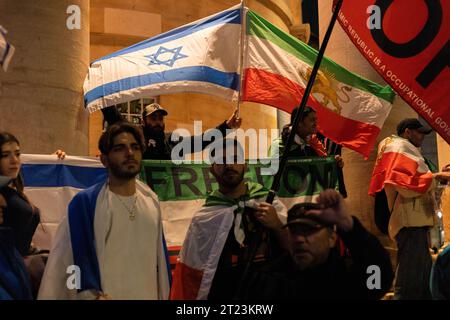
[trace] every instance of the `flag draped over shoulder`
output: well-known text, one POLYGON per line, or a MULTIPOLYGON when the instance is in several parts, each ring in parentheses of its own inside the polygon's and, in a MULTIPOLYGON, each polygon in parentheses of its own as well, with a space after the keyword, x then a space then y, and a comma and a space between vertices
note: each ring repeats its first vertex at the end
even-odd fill
MULTIPOLYGON (((318 126, 320 131, 329 138, 368 157, 376 142, 376 138, 380 131, 383 124, 389 113, 395 95, 390 87, 383 87, 350 72, 329 59, 324 58, 312 90, 308 104, 315 108, 318 114, 318 126)), ((246 45, 244 63, 244 72, 242 100, 266 104, 288 112, 299 105, 317 56, 317 51, 290 35, 279 29, 252 11, 248 11, 246 17, 246 45)))
POLYGON ((369 189, 369 195, 374 195, 383 189, 385 184, 389 184, 417 192, 423 194, 429 189, 433 179, 431 171, 417 148, 406 139, 393 135, 380 142, 379 147, 379 154, 373 171, 369 189))
POLYGON ((4 29, 0 24, 0 65, 5 72, 6 72, 11 59, 14 53, 15 49, 10 43, 8 43, 5 37, 7 33, 6 29, 4 29))
POLYGON ((84 85, 84 95, 85 105, 90 112, 129 100, 146 96, 153 96, 167 93, 188 92, 195 92, 211 94, 229 100, 236 100, 238 96, 239 84, 239 76, 238 71, 239 63, 241 28, 241 14, 240 5, 219 13, 180 27, 149 39, 101 58, 91 63, 84 85))
MULTIPOLYGON (((240 199, 232 199, 215 190, 206 198, 204 206, 194 215, 188 231, 176 266, 171 294, 171 300, 180 300, 207 299, 222 252, 234 220, 234 232, 236 239, 242 246, 245 236, 244 231, 240 231, 244 206, 256 207, 258 203, 264 201, 269 190, 257 183, 247 182, 248 193, 240 199)), ((287 208, 276 198, 273 204, 281 221, 286 223, 287 208)))

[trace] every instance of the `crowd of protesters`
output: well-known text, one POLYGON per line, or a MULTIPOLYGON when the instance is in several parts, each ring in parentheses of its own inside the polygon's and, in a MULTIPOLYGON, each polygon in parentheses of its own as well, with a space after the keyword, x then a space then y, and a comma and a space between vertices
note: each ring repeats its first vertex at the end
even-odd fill
MULTIPOLYGON (((173 144, 170 133, 166 135, 164 120, 169 113, 157 103, 144 107, 142 127, 125 122, 114 109, 104 112, 108 126, 99 141, 100 159, 108 172, 107 180, 77 194, 69 204, 66 216, 60 224, 47 260, 33 247, 32 239, 40 220, 40 212, 26 196, 21 175, 20 143, 12 133, 0 132, 0 299, 207 299, 211 300, 246 299, 380 299, 394 287, 394 299, 450 299, 450 264, 448 249, 443 251, 433 267, 428 242, 428 232, 434 222, 433 193, 437 184, 447 184, 450 180, 450 171, 447 167, 437 172, 422 155, 419 150, 425 135, 432 131, 415 119, 405 119, 398 124, 396 133, 381 142, 370 189, 373 193, 385 192, 390 215, 389 234, 396 242, 399 254, 395 278, 388 252, 345 205, 345 199, 334 189, 322 191, 315 202, 300 202, 287 209, 277 198, 271 203, 265 202, 269 190, 254 181, 244 181, 246 165, 238 160, 245 152, 237 141, 224 138, 222 155, 212 158, 210 171, 218 183, 218 189, 208 194, 204 204, 193 217, 187 233, 173 274, 168 266, 158 197, 148 186, 137 180, 143 159, 169 159, 173 144), (67 266, 78 265, 84 275, 78 287, 67 287, 67 266), (337 249, 338 239, 344 244, 345 254, 337 249), (409 180, 419 181, 420 188, 412 188, 409 180), (231 153, 237 156, 231 159, 225 155, 231 153)), ((307 107, 295 132, 294 144, 286 151, 286 142, 293 126, 286 126, 281 137, 274 142, 277 158, 283 152, 289 152, 289 157, 322 156, 328 155, 316 133, 317 118, 313 108, 307 107)), ((221 131, 239 128, 242 122, 236 112, 217 128, 221 131)), ((342 168, 344 163, 340 155, 335 155, 337 167, 342 168)), ((58 149, 55 156, 64 159, 65 153, 58 149)), ((191 137, 192 143, 201 137, 191 137)))

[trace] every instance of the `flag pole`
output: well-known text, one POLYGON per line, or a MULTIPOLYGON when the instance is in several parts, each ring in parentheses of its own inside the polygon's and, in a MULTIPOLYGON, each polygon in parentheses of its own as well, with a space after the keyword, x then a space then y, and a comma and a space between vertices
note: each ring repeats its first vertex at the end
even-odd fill
POLYGON ((294 141, 295 132, 305 108, 309 96, 317 74, 326 48, 334 26, 338 16, 339 11, 344 0, 338 0, 322 43, 319 50, 317 58, 314 65, 303 96, 294 120, 292 126, 290 134, 280 160, 279 169, 274 178, 271 188, 265 202, 272 203, 274 198, 280 187, 280 181, 286 166, 289 151, 294 141))
POLYGON ((243 75, 244 53, 245 43, 244 45, 245 40, 246 20, 245 4, 246 0, 241 0, 241 6, 240 10, 241 16, 241 26, 240 43, 239 54, 240 52, 239 63, 239 69, 240 79, 237 105, 236 110, 237 108, 237 116, 239 119, 240 115, 240 105, 242 101, 242 86, 244 75, 243 75))
MULTIPOLYGON (((312 71, 309 79, 297 113, 294 120, 287 144, 283 152, 280 162, 279 170, 275 176, 270 190, 266 199, 266 203, 272 203, 277 192, 278 192, 280 185, 280 181, 286 165, 288 153, 294 140, 295 133, 295 129, 298 125, 305 107, 323 57, 327 45, 330 37, 340 9, 342 5, 343 0, 338 0, 325 35, 312 71)), ((250 253, 237 289, 234 298, 237 299, 241 299, 242 291, 247 280, 251 266, 256 255, 256 252, 263 240, 263 232, 261 227, 258 233, 257 231, 255 241, 249 249, 250 253)))

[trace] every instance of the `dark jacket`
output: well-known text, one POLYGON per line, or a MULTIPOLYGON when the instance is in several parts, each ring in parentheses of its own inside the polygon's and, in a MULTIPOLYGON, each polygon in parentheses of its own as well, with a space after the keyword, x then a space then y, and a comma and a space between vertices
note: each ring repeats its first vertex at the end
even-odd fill
POLYGON ((432 296, 434 300, 450 300, 450 245, 447 245, 444 249, 438 256, 433 266, 430 279, 430 285, 432 296))
POLYGON ((26 256, 30 254, 30 249, 33 236, 40 221, 39 209, 33 208, 19 192, 12 188, 8 187, 1 188, 0 192, 4 197, 7 203, 7 204, 4 214, 4 222, 3 226, 12 228, 15 246, 22 256, 26 256))
MULTIPOLYGON (((198 152, 199 150, 194 150, 195 145, 201 145, 201 150, 205 149, 210 144, 215 141, 203 141, 204 134, 196 136, 185 137, 181 137, 175 141, 172 141, 172 132, 164 133, 166 132, 155 132, 150 128, 142 125, 142 128, 145 140, 146 149, 143 155, 143 159, 148 160, 171 160, 171 154, 174 147, 185 139, 189 139, 191 153, 198 152)), ((124 120, 118 111, 115 107, 102 109, 105 121, 110 125, 124 120)), ((226 134, 226 130, 230 129, 226 124, 226 120, 223 123, 216 127, 221 133, 224 138, 226 134)), ((185 154, 179 154, 180 158, 185 154)))
MULTIPOLYGON (((172 140, 173 132, 163 133, 165 132, 156 133, 147 127, 143 126, 142 127, 145 139, 146 149, 143 155, 143 159, 150 160, 171 160, 171 154, 174 147, 180 143, 185 143, 185 139, 189 139, 187 143, 190 145, 190 153, 194 153, 203 150, 214 141, 204 141, 203 138, 206 133, 196 136, 180 137, 174 141, 172 140), (201 150, 194 150, 197 145, 201 146, 201 150)), ((224 138, 226 134, 226 130, 230 128, 226 124, 226 121, 215 128, 220 131, 224 138)), ((185 155, 183 154, 177 154, 177 156, 182 157, 185 155)))
POLYGON ((15 247, 12 229, 0 226, 0 300, 31 300, 32 296, 30 280, 24 264, 23 259, 15 247))
MULTIPOLYGON (((288 158, 309 157, 319 156, 324 157, 328 155, 325 147, 322 142, 316 133, 308 137, 308 141, 302 141, 301 146, 295 142, 292 144, 288 152, 288 158)), ((281 136, 273 141, 269 149, 269 157, 273 157, 278 158, 283 154, 286 147, 291 130, 290 124, 283 127, 281 136)))
POLYGON ((356 300, 379 299, 389 290, 393 279, 393 273, 389 255, 377 239, 362 226, 358 219, 354 218, 354 228, 348 232, 338 232, 349 251, 351 259, 343 259, 336 250, 332 250, 327 261, 323 264, 310 269, 301 271, 296 266, 290 254, 286 254, 277 260, 265 266, 253 274, 248 283, 246 291, 246 299, 255 299, 292 300, 315 299, 328 299, 333 300, 352 299, 356 300), (371 265, 379 266, 381 276, 380 280, 381 288, 369 290, 366 283, 373 273, 366 270, 371 265))

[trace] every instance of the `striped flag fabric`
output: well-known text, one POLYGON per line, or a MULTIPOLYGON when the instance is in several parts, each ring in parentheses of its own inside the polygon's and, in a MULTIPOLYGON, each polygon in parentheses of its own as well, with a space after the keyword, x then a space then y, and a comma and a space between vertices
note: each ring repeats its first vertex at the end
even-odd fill
MULTIPOLYGON (((66 156, 65 160, 58 160, 55 155, 38 155, 22 154, 21 159, 26 194, 34 205, 40 209, 41 223, 37 230, 33 240, 36 245, 43 249, 50 249, 52 240, 59 223, 67 212, 67 207, 72 198, 80 191, 107 179, 107 172, 98 158, 66 156)), ((158 196, 161 205, 164 233, 172 264, 174 265, 193 215, 203 206, 207 194, 211 191, 217 189, 217 183, 210 173, 208 163, 175 165, 170 161, 144 160, 140 178, 149 184, 158 196)), ((289 208, 295 203, 303 201, 312 201, 323 190, 327 188, 338 188, 337 167, 333 157, 311 158, 290 160, 286 174, 287 179, 283 179, 278 196, 285 206, 289 208)), ((261 175, 262 164, 249 164, 249 169, 245 177, 251 181, 256 181, 266 186, 271 186, 273 176, 261 175)))
POLYGON ((181 250, 179 256, 173 276, 173 284, 171 289, 170 300, 206 300, 210 290, 225 241, 232 226, 234 215, 237 206, 215 206, 202 208, 194 214, 181 250), (187 250, 190 254, 185 254, 187 250))
POLYGON ((15 50, 14 46, 7 42, 6 38, 7 30, 0 25, 0 65, 5 72, 6 72, 15 50))
MULTIPOLYGON (((331 60, 325 57, 322 62, 308 102, 318 113, 318 130, 327 137, 336 142, 360 153, 367 158, 376 143, 376 139, 390 111, 395 94, 389 86, 383 87, 348 71, 331 60)), ((246 30, 243 89, 242 100, 270 105, 287 112, 291 112, 300 102, 317 56, 317 51, 290 35, 279 29, 257 14, 249 10, 246 15, 246 30)))
MULTIPOLYGON (((176 165, 169 161, 156 161, 144 160, 141 175, 141 179, 147 182, 157 194, 161 203, 164 231, 169 252, 173 247, 181 246, 193 215, 202 208, 206 197, 210 192, 218 188, 218 184, 209 171, 211 165, 204 163, 199 164, 193 163, 176 165)), ((338 188, 339 182, 334 157, 294 159, 289 161, 277 196, 284 205, 289 208, 295 203, 309 201, 313 201, 320 192, 327 188, 338 188)), ((248 171, 244 177, 250 181, 257 182, 269 188, 273 180, 273 176, 261 174, 262 168, 268 166, 257 163, 248 163, 248 171)))
MULTIPOLYGON (((205 206, 195 213, 190 224, 173 277, 170 300, 207 300, 221 256, 234 220, 234 233, 237 241, 244 245, 245 234, 242 229, 240 235, 238 230, 244 214, 244 203, 234 203, 222 195, 217 193, 206 200, 205 206)), ((254 208, 266 199, 268 190, 256 183, 249 182, 247 185, 249 193, 245 206, 254 208)), ((287 209, 278 198, 274 198, 273 205, 281 222, 286 224, 287 209)), ((232 260, 237 264, 237 255, 232 260)))
POLYGON ((433 179, 433 175, 418 148, 404 138, 393 135, 380 142, 377 160, 373 171, 369 189, 369 195, 375 196, 375 194, 383 189, 385 184, 389 184, 407 189, 422 194, 426 193, 430 187, 433 179))
POLYGON ((33 205, 40 209, 41 221, 34 235, 33 241, 36 246, 42 249, 51 249, 51 242, 55 235, 59 224, 61 220, 67 212, 67 208, 69 203, 78 192, 106 180, 107 176, 107 171, 101 163, 98 158, 68 156, 63 160, 58 160, 56 156, 28 154, 21 155, 22 167, 22 174, 24 178, 25 193, 33 205))
POLYGON ((91 63, 84 85, 84 93, 85 107, 91 112, 113 105, 141 97, 180 92, 193 92, 211 94, 229 100, 237 100, 239 88, 239 52, 241 33, 241 6, 236 6, 219 13, 180 27, 103 57, 91 63))

